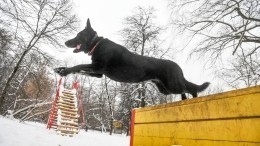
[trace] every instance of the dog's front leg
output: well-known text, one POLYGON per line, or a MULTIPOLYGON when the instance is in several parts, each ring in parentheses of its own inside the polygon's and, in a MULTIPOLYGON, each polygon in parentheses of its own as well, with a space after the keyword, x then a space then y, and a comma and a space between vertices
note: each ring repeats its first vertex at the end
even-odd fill
POLYGON ((65 76, 71 73, 79 73, 90 74, 95 73, 94 68, 96 67, 92 64, 80 64, 82 65, 78 65, 73 67, 63 67, 55 68, 54 71, 60 75, 63 76, 65 76))

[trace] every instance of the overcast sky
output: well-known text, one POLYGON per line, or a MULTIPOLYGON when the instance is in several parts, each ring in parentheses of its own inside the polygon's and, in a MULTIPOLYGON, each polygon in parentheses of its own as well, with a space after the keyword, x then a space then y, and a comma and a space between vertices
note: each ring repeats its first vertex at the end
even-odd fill
POLYGON ((103 36, 107 37, 113 40, 119 39, 118 38, 119 34, 115 34, 123 27, 122 24, 124 18, 132 14, 135 7, 140 6, 146 7, 148 6, 152 6, 156 9, 156 13, 158 17, 158 22, 163 25, 168 22, 168 16, 169 18, 167 7, 167 0, 91 0, 93 1, 87 0, 74 0, 75 6, 75 7, 74 11, 78 14, 79 18, 82 22, 83 28, 85 24, 88 17, 89 18, 90 18, 92 24, 95 29, 98 30, 98 33, 103 36))
MULTIPOLYGON (((164 26, 168 24, 169 12, 167 8, 167 0, 91 0, 93 1, 85 0, 73 0, 74 6, 74 11, 77 15, 81 23, 80 30, 84 29, 87 19, 89 18, 92 26, 99 36, 102 36, 122 45, 123 45, 119 32, 123 27, 123 19, 128 16, 133 14, 134 9, 138 6, 146 7, 153 6, 156 10, 155 15, 157 16, 156 23, 164 26)), ((70 56, 74 58, 85 58, 86 54, 82 53, 72 54, 70 48, 65 48, 69 50, 67 50, 64 58, 70 56)), ((71 34, 67 39, 73 38, 76 34, 71 34)))
MULTIPOLYGON (((133 10, 138 6, 148 7, 149 6, 153 6, 156 11, 155 15, 157 16, 156 23, 165 26, 169 24, 170 12, 169 8, 167 7, 168 1, 166 0, 91 0, 74 0, 74 10, 81 22, 80 27, 82 29, 84 29, 88 17, 89 18, 92 26, 99 36, 102 36, 122 45, 124 44, 120 38, 119 30, 123 29, 123 19, 128 16, 133 14, 133 10)), ((201 84, 206 81, 213 82, 218 85, 213 79, 212 72, 203 68, 203 61, 193 60, 187 61, 188 55, 189 54, 181 52, 181 53, 174 54, 174 59, 171 59, 180 65, 183 70, 186 79, 192 82, 197 84, 201 84)), ((81 61, 76 62, 83 63, 90 63, 90 57, 87 57, 87 54, 81 53, 73 54, 71 49, 67 48, 64 59, 70 57, 79 60, 78 58, 81 58, 81 61)), ((172 32, 172 36, 164 36, 169 37, 169 41, 174 42, 171 44, 173 48, 178 48, 178 44, 185 44, 185 38, 180 39, 176 39, 177 36, 169 29, 168 32, 170 35, 172 32)), ((72 38, 76 35, 71 33, 71 36, 67 36, 68 39, 72 38)), ((71 63, 75 66, 77 64, 71 63)))

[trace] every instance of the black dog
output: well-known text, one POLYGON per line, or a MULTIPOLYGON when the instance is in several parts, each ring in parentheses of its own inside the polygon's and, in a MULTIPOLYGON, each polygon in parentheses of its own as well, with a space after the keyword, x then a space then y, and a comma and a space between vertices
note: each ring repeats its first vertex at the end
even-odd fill
POLYGON ((77 53, 83 51, 88 54, 92 56, 92 64, 83 64, 79 65, 69 68, 63 67, 57 68, 54 70, 62 76, 65 76, 71 73, 81 73, 86 74, 93 77, 102 77, 103 74, 116 81, 123 82, 136 83, 144 81, 151 80, 156 84, 160 92, 164 94, 182 94, 182 99, 186 99, 185 93, 190 93, 193 97, 197 97, 197 92, 202 91, 208 87, 209 83, 207 82, 201 85, 197 85, 192 83, 188 81, 184 78, 183 73, 180 67, 175 63, 169 60, 158 59, 149 57, 141 56, 133 53, 129 51, 124 47, 109 40, 98 36, 91 26, 89 19, 88 18, 86 28, 77 34, 78 35, 74 38, 65 42, 66 46, 72 48, 77 48, 72 52, 77 53))

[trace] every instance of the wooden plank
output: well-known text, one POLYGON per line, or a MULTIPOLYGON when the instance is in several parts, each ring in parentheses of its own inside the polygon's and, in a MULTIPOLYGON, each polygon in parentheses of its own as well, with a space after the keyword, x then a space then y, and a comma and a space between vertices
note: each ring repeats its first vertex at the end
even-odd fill
POLYGON ((73 120, 78 119, 78 116, 74 116, 63 114, 61 114, 62 117, 69 118, 73 120))
POLYGON ((57 131, 59 131, 63 133, 68 133, 69 135, 69 133, 73 134, 77 134, 78 132, 79 131, 74 129, 70 130, 62 128, 58 128, 57 131))
POLYGON ((66 102, 61 100, 58 100, 57 103, 60 103, 66 105, 73 106, 77 107, 75 105, 75 103, 66 102))
POLYGON ((65 107, 70 108, 77 108, 74 106, 72 106, 61 103, 59 103, 56 105, 65 107))
POLYGON ((67 94, 76 95, 74 94, 76 93, 71 90, 64 90, 61 92, 67 94))
POLYGON ((76 97, 64 96, 59 96, 59 100, 61 97, 62 99, 73 100, 74 102, 75 98, 76 97))
POLYGON ((72 99, 63 98, 59 98, 59 100, 71 103, 76 103, 75 99, 71 100, 72 99))
POLYGON ((64 128, 69 128, 74 129, 72 128, 77 129, 78 129, 78 126, 74 126, 66 125, 59 125, 59 127, 64 128))
MULTIPOLYGON (((74 122, 64 121, 60 121, 61 125, 65 125, 78 126, 78 123, 74 122)), ((58 125, 59 127, 59 124, 58 125)))
POLYGON ((68 120, 66 119, 62 119, 58 121, 60 122, 60 123, 64 125, 70 125, 68 124, 72 125, 76 125, 77 127, 78 123, 75 119, 68 120))
MULTIPOLYGON (((60 113, 62 114, 60 114, 61 116, 61 117, 65 118, 63 117, 73 119, 78 119, 78 116, 77 115, 75 116, 68 115, 60 113)), ((56 120, 57 119, 57 115, 55 115, 56 120)))
POLYGON ((260 142, 260 118, 252 119, 236 119, 220 120, 198 121, 181 122, 165 123, 141 124, 135 124, 135 131, 134 136, 160 137, 168 137, 168 138, 172 137, 180 139, 201 139, 214 140, 233 141, 260 142))
MULTIPOLYGON (((234 96, 227 98, 217 98, 217 99, 198 102, 193 102, 188 104, 182 105, 177 105, 173 104, 174 106, 165 105, 165 107, 161 106, 157 107, 153 107, 153 109, 148 110, 145 108, 136 110, 136 115, 135 119, 136 119, 135 123, 163 122, 174 121, 186 121, 190 120, 209 119, 221 119, 225 118, 244 117, 248 117, 252 116, 255 117, 260 116, 260 103, 259 96, 260 98, 260 93, 251 93, 247 95, 234 96)), ((194 100, 198 101, 197 99, 194 100)))
POLYGON ((77 110, 72 110, 60 109, 61 112, 64 113, 73 115, 77 114, 77 110))
POLYGON ((158 105, 154 106, 149 106, 144 108, 140 108, 136 109, 136 112, 142 111, 146 111, 158 109, 175 106, 180 106, 194 103, 201 102, 205 102, 207 101, 220 99, 233 97, 236 96, 247 95, 253 93, 260 93, 260 85, 257 86, 235 90, 225 92, 211 95, 204 96, 191 99, 181 101, 165 104, 158 105))
POLYGON ((63 92, 62 94, 66 97, 76 98, 75 97, 77 96, 75 94, 71 94, 63 92))
POLYGON ((74 112, 62 111, 61 109, 61 114, 66 115, 72 116, 70 117, 72 118, 73 117, 78 118, 79 116, 77 112, 76 113, 74 112))
POLYGON ((78 130, 78 126, 77 128, 73 127, 74 128, 63 127, 59 126, 57 130, 65 132, 69 132, 67 133, 72 132, 78 132, 79 128, 78 130))
MULTIPOLYGON (((168 138, 162 137, 154 137, 140 136, 136 136, 134 137, 134 141, 133 145, 136 146, 171 146, 172 143, 173 145, 172 138, 166 137, 168 138)), ((182 145, 185 146, 189 146, 187 145, 182 145)))
POLYGON ((75 134, 70 134, 61 132, 57 132, 58 135, 66 136, 73 137, 74 135, 75 134))
POLYGON ((260 144, 260 143, 254 143, 239 141, 241 142, 233 141, 216 141, 212 140, 196 139, 176 139, 160 137, 153 137, 139 136, 135 136, 135 138, 134 145, 137 146, 259 146, 260 144))
POLYGON ((79 110, 75 107, 76 108, 69 108, 61 106, 59 106, 59 109, 67 111, 76 112, 79 110))
MULTIPOLYGON (((77 123, 78 123, 78 118, 73 118, 69 117, 71 118, 65 117, 61 117, 61 120, 64 121, 73 121, 77 123)), ((57 120, 56 119, 56 121, 57 121, 57 120)))
POLYGON ((52 128, 56 129, 57 128, 57 124, 55 123, 53 123, 52 126, 52 128))

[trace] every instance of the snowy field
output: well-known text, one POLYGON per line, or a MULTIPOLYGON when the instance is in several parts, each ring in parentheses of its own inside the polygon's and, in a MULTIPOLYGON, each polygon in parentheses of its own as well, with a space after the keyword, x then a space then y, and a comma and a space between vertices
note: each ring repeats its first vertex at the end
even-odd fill
POLYGON ((90 131, 86 132, 83 130, 78 133, 72 137, 57 135, 53 129, 47 130, 45 125, 37 123, 31 122, 20 123, 16 120, 11 120, 0 116, 0 146, 129 146, 129 138, 124 135, 113 135, 111 136, 107 133, 102 133, 95 131, 90 131))

